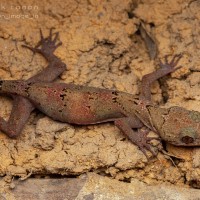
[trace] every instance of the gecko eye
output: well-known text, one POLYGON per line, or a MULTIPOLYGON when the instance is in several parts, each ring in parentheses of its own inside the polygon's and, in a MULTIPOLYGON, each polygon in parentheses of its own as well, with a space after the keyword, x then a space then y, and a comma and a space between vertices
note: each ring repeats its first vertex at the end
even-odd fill
POLYGON ((194 138, 187 136, 185 136, 181 138, 181 141, 186 144, 189 144, 194 142, 194 138))
POLYGON ((196 137, 196 130, 195 132, 194 128, 190 127, 186 127, 188 128, 183 128, 181 131, 181 141, 186 144, 189 144, 194 142, 196 137))

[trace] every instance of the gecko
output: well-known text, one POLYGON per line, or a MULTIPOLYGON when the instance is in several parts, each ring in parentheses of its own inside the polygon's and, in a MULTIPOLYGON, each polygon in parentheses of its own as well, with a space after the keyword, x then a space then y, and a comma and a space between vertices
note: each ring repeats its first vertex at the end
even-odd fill
POLYGON ((54 120, 71 124, 86 125, 103 123, 108 122, 114 122, 114 125, 134 144, 143 152, 146 157, 148 150, 151 154, 156 155, 150 143, 156 137, 149 137, 148 134, 151 130, 156 133, 159 139, 177 146, 200 146, 200 112, 191 110, 176 106, 168 108, 162 108, 152 102, 150 89, 153 82, 164 76, 173 72, 182 66, 177 66, 182 54, 175 54, 169 62, 169 56, 165 56, 164 62, 160 60, 159 69, 142 77, 141 84, 140 95, 138 96, 124 92, 114 90, 71 84, 54 82, 67 68, 65 63, 53 53, 63 43, 58 41, 59 33, 53 33, 51 28, 49 35, 45 37, 40 29, 40 40, 35 47, 25 45, 21 45, 35 53, 39 53, 49 62, 48 66, 39 73, 27 80, 0 80, 0 94, 10 95, 13 99, 13 106, 8 122, 0 116, 0 131, 4 132, 9 138, 15 138, 19 135, 27 121, 32 111, 36 108, 54 120))

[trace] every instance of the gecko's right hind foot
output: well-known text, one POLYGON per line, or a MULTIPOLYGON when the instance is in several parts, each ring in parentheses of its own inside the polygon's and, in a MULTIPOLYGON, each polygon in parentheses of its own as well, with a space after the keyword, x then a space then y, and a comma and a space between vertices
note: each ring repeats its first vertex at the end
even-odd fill
POLYGON ((159 62, 160 67, 161 67, 169 71, 169 72, 173 72, 182 67, 183 66, 180 66, 176 67, 178 63, 182 57, 182 54, 177 54, 173 56, 171 60, 172 61, 168 61, 169 54, 168 56, 167 54, 164 58, 165 61, 163 63, 160 59, 159 62))
POLYGON ((62 45, 62 42, 59 42, 57 43, 58 38, 59 34, 60 33, 56 32, 54 37, 53 38, 53 34, 52 32, 53 28, 51 28, 50 31, 49 36, 45 38, 44 37, 42 32, 40 28, 40 40, 36 46, 34 47, 29 46, 25 45, 23 45, 21 46, 29 49, 35 54, 36 52, 41 54, 46 57, 47 57, 51 56, 58 47, 62 45))

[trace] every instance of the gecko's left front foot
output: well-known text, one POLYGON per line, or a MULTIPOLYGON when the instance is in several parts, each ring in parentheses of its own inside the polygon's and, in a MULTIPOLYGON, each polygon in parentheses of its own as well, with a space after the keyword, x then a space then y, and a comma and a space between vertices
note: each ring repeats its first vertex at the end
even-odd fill
POLYGON ((55 37, 53 39, 53 34, 52 32, 53 28, 51 28, 50 31, 49 36, 45 38, 44 37, 42 32, 40 28, 40 40, 36 46, 35 47, 31 47, 26 45, 23 45, 21 46, 29 49, 34 53, 36 53, 36 52, 41 54, 47 59, 51 57, 56 49, 61 45, 62 45, 62 42, 59 42, 57 43, 58 38, 59 34, 58 32, 55 33, 55 37))

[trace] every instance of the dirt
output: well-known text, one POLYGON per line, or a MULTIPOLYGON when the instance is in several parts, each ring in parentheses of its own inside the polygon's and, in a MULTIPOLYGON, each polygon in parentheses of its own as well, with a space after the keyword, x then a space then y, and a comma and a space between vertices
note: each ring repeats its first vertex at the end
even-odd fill
MULTIPOLYGON (((2 0, 0 6, 0 79, 26 79, 32 76, 47 66, 47 62, 39 55, 32 56, 30 51, 21 47, 22 44, 35 45, 39 40, 39 28, 47 36, 51 27, 60 33, 60 39, 64 44, 55 52, 67 65, 67 70, 62 75, 58 81, 119 90, 139 95, 139 87, 142 76, 155 70, 158 66, 158 58, 163 59, 165 55, 172 55, 182 53, 183 57, 180 63, 183 67, 171 75, 156 82, 152 87, 153 102, 164 107, 168 107, 176 105, 190 109, 200 111, 200 94, 199 90, 200 78, 199 52, 200 44, 199 36, 200 2, 189 0, 142 0, 127 0, 95 1, 91 0, 69 1, 60 0, 38 1, 10 1, 2 0), (146 45, 138 30, 141 22, 157 46, 157 58, 151 59, 146 45)), ((200 148, 182 148, 164 144, 165 148, 172 157, 159 153, 158 157, 148 161, 139 149, 123 136, 115 126, 110 123, 86 126, 75 126, 65 123, 56 122, 38 112, 34 111, 20 136, 14 140, 7 137, 1 132, 0 139, 1 152, 0 161, 0 175, 6 177, 4 181, 12 182, 12 177, 17 176, 25 179, 28 175, 47 175, 51 174, 68 175, 78 175, 91 171, 120 180, 129 182, 133 178, 152 185, 159 184, 165 182, 188 187, 200 188, 200 148)), ((12 105, 11 98, 0 96, 0 115, 8 120, 12 105)))

